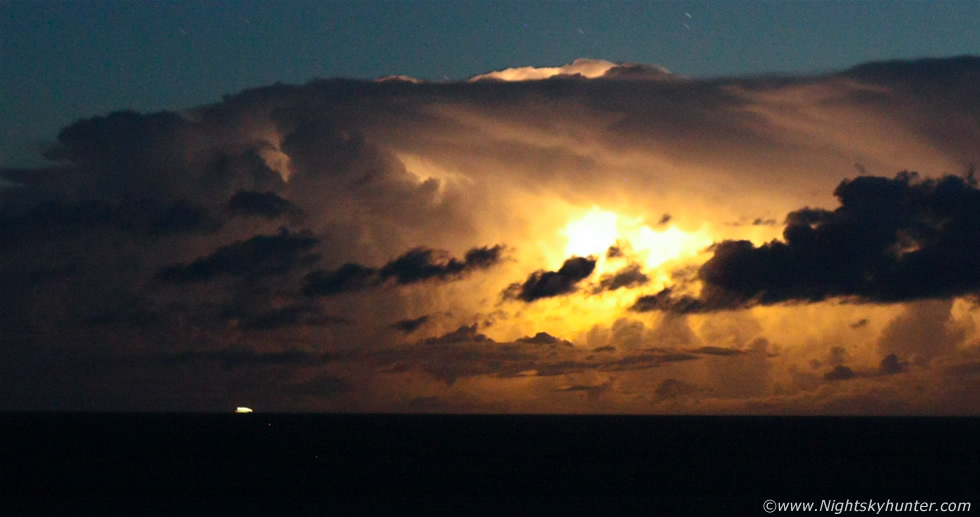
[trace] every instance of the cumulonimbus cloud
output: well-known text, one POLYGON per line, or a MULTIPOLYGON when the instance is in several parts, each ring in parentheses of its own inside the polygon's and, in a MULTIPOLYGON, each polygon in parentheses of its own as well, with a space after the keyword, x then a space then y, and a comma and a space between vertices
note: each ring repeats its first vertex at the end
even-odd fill
MULTIPOLYGON (((47 154, 51 164, 37 169, 0 168, 0 377, 34 371, 53 387, 48 398, 22 387, 0 405, 66 407, 63 350, 100 357, 128 357, 154 350, 197 359, 242 346, 254 351, 256 361, 228 361, 227 376, 152 395, 162 408, 181 409, 179 393, 230 393, 238 374, 331 393, 328 409, 368 410, 398 403, 379 393, 389 378, 371 369, 408 365, 444 378, 540 378, 653 370, 670 365, 749 360, 735 345, 684 335, 684 350, 642 350, 672 337, 661 331, 593 345, 610 359, 592 358, 580 336, 625 317, 634 289, 649 289, 633 309, 714 316, 720 310, 841 298, 874 303, 938 298, 944 304, 923 314, 952 314, 952 297, 978 293, 978 195, 975 180, 954 174, 979 161, 980 57, 876 63, 818 76, 690 79, 650 66, 584 60, 561 67, 513 69, 510 82, 486 80, 452 82, 317 80, 301 85, 274 85, 231 94, 211 105, 155 113, 117 112, 76 121, 63 129, 47 154), (706 263, 628 266, 640 256, 600 234, 594 252, 571 251, 562 229, 593 207, 662 229, 709 235, 716 243, 706 263), (316 361, 278 360, 294 348, 311 357, 344 357, 344 374, 316 361), (486 360, 474 365, 465 347, 491 344, 486 360), (902 169, 923 171, 923 176, 884 177, 902 169), (543 343, 560 334, 577 346, 543 343), (502 290, 521 303, 497 303, 502 290), (275 376, 253 375, 257 368, 276 368, 275 376), (410 334, 418 346, 399 348, 410 334), (374 359, 398 356, 398 366, 374 359), (471 322, 492 320, 478 332, 471 322), (773 240, 786 213, 782 238, 773 240)), ((841 327, 875 344, 873 332, 884 331, 870 364, 852 366, 858 374, 894 353, 881 372, 906 374, 927 360, 948 360, 968 337, 969 325, 949 330, 934 353, 915 348, 898 337, 936 331, 921 316, 886 325, 873 315, 848 314, 841 327)), ((679 400, 708 393, 682 371, 672 371, 631 389, 679 400)), ((598 378, 564 379, 540 393, 561 393, 560 386, 607 386, 601 397, 615 397, 619 384, 598 378)), ((115 402, 99 381, 86 384, 75 399, 115 402)), ((105 378, 126 384, 134 375, 123 366, 106 366, 105 378)), ((179 379, 179 371, 154 370, 161 387, 179 379)), ((513 397, 514 389, 486 397, 513 397)))

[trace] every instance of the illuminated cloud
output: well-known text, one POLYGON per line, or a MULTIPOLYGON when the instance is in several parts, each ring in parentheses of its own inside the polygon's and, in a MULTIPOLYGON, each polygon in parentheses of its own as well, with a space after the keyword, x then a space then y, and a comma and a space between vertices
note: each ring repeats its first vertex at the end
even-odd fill
POLYGON ((913 359, 918 362, 927 361, 936 356, 948 355, 954 352, 958 346, 971 332, 973 324, 969 319, 955 319, 952 312, 953 304, 951 300, 938 299, 922 301, 906 305, 905 310, 886 325, 876 343, 878 349, 882 354, 895 355, 902 359, 913 359))
POLYGON ((671 75, 669 71, 662 67, 654 65, 627 63, 619 64, 603 60, 580 58, 571 63, 558 67, 522 67, 512 68, 476 75, 468 80, 472 82, 492 80, 503 81, 522 81, 539 80, 565 76, 577 76, 590 79, 599 78, 632 79, 661 79, 671 75))

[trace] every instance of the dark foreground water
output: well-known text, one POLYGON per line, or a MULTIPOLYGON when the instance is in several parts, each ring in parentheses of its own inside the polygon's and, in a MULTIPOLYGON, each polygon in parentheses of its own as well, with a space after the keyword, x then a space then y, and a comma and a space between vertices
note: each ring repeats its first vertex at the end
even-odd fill
POLYGON ((0 413, 0 513, 51 510, 62 513, 115 511, 138 514, 150 511, 179 515, 195 509, 211 513, 313 514, 337 510, 466 514, 495 507, 502 511, 559 508, 605 512, 668 508, 674 514, 713 511, 720 515, 762 515, 763 500, 900 500, 971 501, 980 512, 980 419, 573 416, 308 415, 276 414, 78 414, 0 413))

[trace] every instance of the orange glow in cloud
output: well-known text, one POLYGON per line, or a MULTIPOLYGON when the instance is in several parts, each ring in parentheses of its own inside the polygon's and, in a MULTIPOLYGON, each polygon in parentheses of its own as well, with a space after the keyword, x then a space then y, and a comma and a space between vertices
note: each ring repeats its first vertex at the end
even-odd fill
MULTIPOLYGON (((977 161, 976 87, 980 58, 875 65, 825 76, 697 79, 666 76, 661 69, 585 59, 559 67, 520 67, 478 76, 470 82, 364 82, 334 79, 250 90, 177 115, 122 113, 82 120, 67 127, 44 170, 0 169, 0 284, 8 290, 0 339, 46 350, 32 370, 61 372, 61 336, 78 334, 105 351, 113 383, 92 383, 82 391, 56 376, 43 379, 53 407, 71 409, 64 400, 125 400, 102 389, 144 374, 129 357, 144 350, 158 384, 177 388, 154 394, 174 408, 231 407, 218 397, 244 378, 275 380, 241 396, 273 410, 546 412, 943 413, 980 414, 980 325, 975 268, 934 274, 918 284, 936 300, 866 297, 863 278, 891 277, 921 256, 929 263, 933 237, 942 245, 940 265, 980 259, 968 246, 976 227, 974 174, 931 184, 890 179, 905 167, 937 182, 977 161), (926 213, 899 217, 907 203, 877 215, 878 192, 912 192, 938 214, 949 184, 969 202, 945 219, 926 213), (813 241, 839 243, 827 251, 790 242, 810 217, 836 229, 813 241), (850 252, 851 237, 899 232, 879 250, 850 252), (749 241, 753 245, 700 269, 723 241, 749 241), (662 298, 697 300, 701 307, 637 302, 662 298), (572 256, 592 257, 587 268, 561 272, 572 256), (190 367, 207 373, 207 389, 188 380, 190 367), (849 274, 853 257, 867 258, 865 275, 849 274), (865 189, 840 189, 863 177, 878 182, 865 189), (210 393, 217 397, 184 402, 182 393, 210 393)), ((37 394, 24 387, 21 404, 32 404, 37 394)), ((910 293, 893 281, 882 293, 910 293)))
POLYGON ((511 68, 475 76, 469 81, 490 80, 517 81, 538 80, 550 78, 562 74, 574 75, 578 74, 588 78, 600 77, 617 64, 608 61, 583 58, 576 60, 570 64, 558 67, 531 67, 531 66, 511 68))
POLYGON ((677 267, 691 263, 700 263, 707 258, 703 251, 714 242, 705 226, 695 231, 685 231, 669 223, 650 226, 643 218, 620 214, 595 206, 586 211, 574 213, 570 221, 556 229, 558 247, 547 251, 549 267, 556 270, 569 256, 593 256, 596 260, 595 272, 578 286, 578 292, 570 295, 541 299, 520 308, 520 317, 498 322, 491 328, 484 330, 494 339, 509 340, 543 331, 568 338, 580 345, 577 339, 596 325, 605 326, 629 314, 628 310, 640 293, 656 292, 671 284, 671 274, 677 267), (630 264, 637 264, 649 280, 632 286, 592 293, 601 279, 619 273, 630 264), (610 246, 621 246, 623 255, 619 257, 607 257, 610 246))
MULTIPOLYGON (((693 233, 685 232, 672 225, 662 230, 656 230, 645 224, 642 218, 631 218, 593 207, 586 215, 569 223, 561 232, 569 240, 565 249, 566 256, 583 256, 594 255, 601 258, 610 247, 619 242, 629 243, 633 253, 639 257, 647 268, 655 269, 666 262, 693 258, 713 242, 703 229, 693 233)), ((604 272, 605 261, 600 260, 598 271, 604 272)))

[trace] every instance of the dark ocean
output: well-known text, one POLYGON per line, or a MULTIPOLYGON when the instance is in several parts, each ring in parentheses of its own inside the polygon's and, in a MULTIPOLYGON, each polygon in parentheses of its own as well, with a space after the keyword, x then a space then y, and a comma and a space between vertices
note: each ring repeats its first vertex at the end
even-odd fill
POLYGON ((530 513, 553 508, 602 514, 665 510, 670 514, 761 515, 764 500, 898 500, 973 501, 980 481, 980 418, 894 418, 431 415, 4 413, 0 415, 0 514, 74 513, 169 514, 320 514, 335 511, 383 513, 467 514, 494 511, 530 513))

